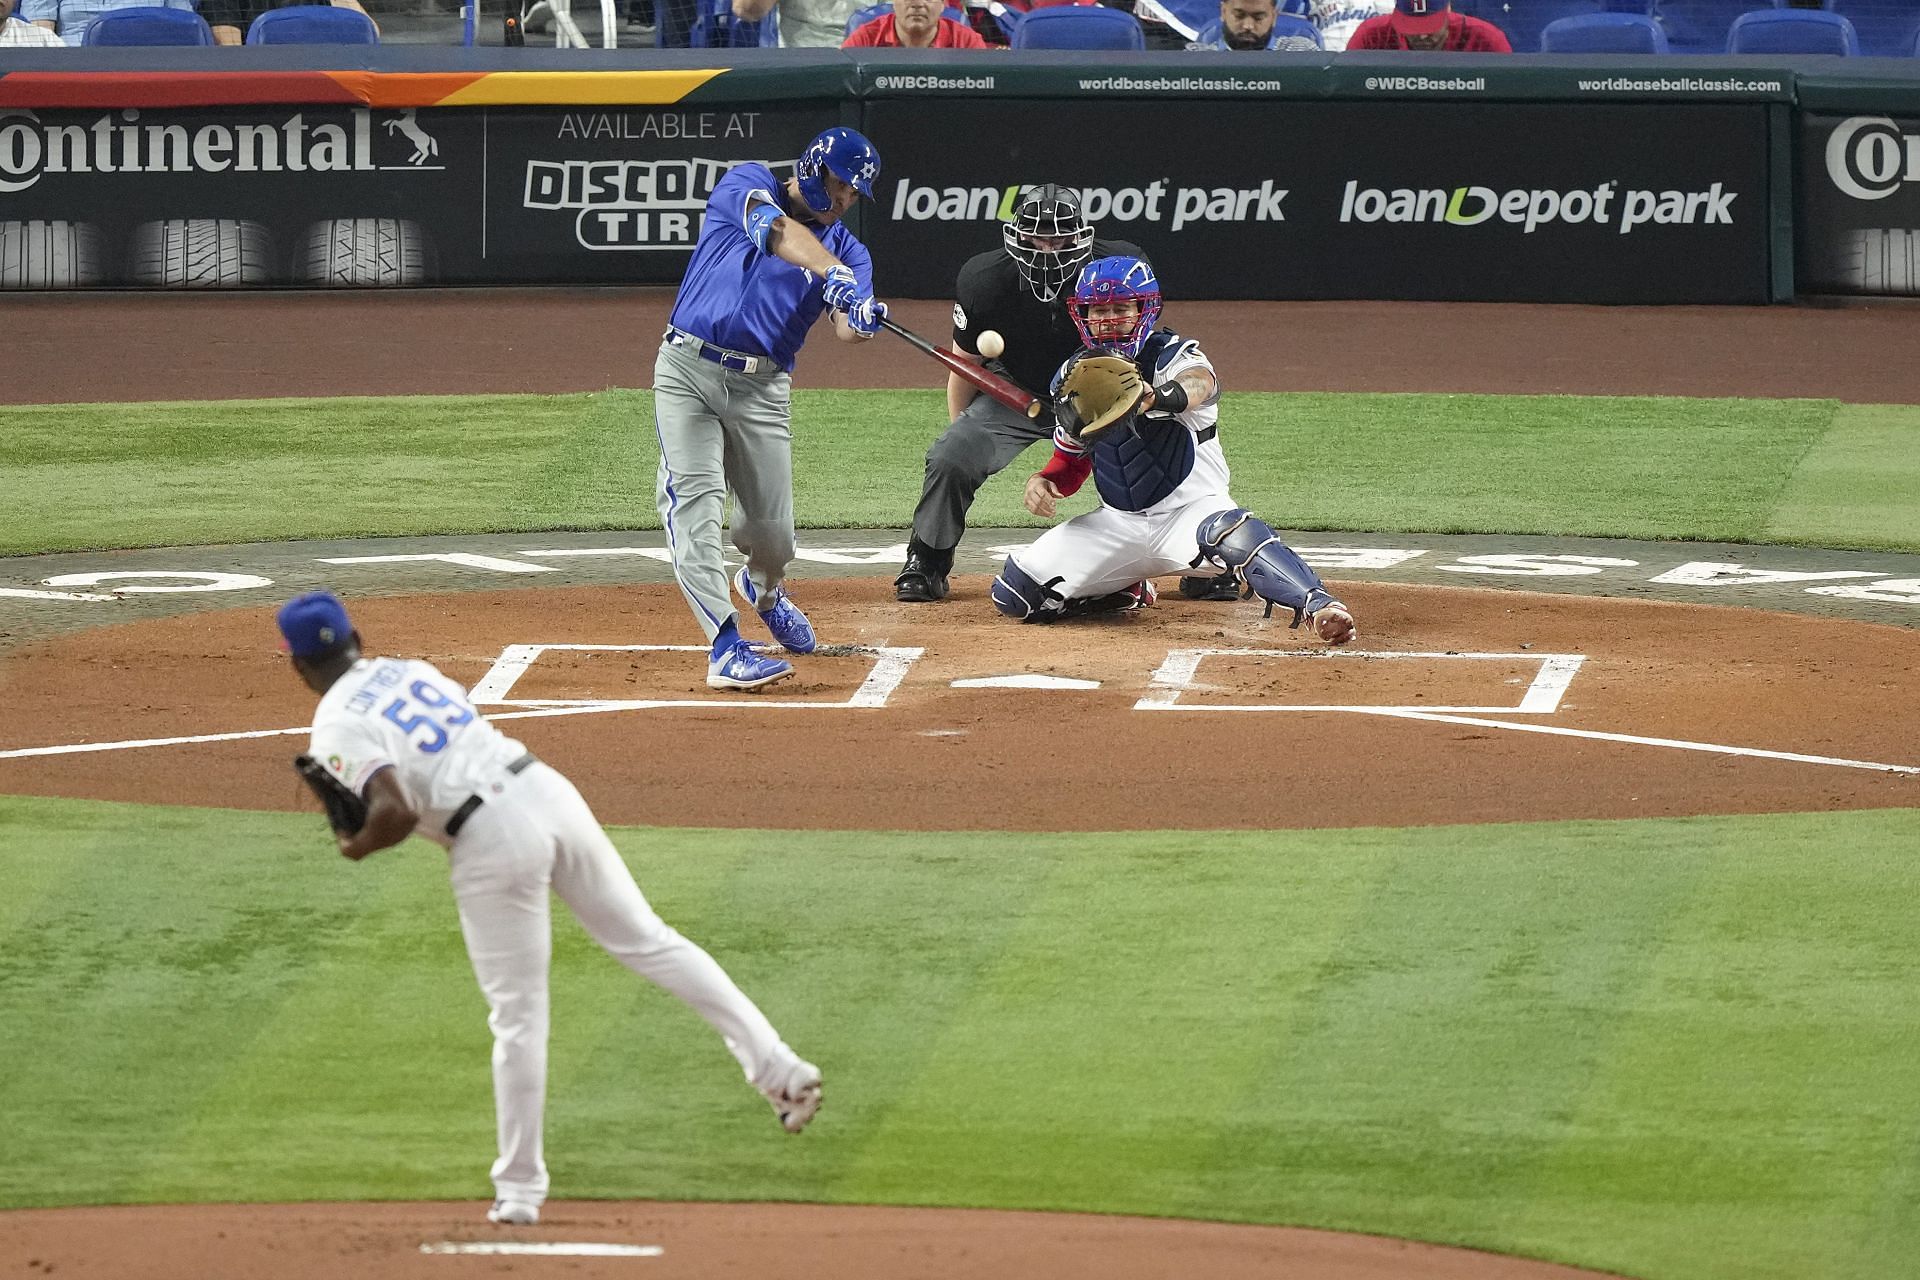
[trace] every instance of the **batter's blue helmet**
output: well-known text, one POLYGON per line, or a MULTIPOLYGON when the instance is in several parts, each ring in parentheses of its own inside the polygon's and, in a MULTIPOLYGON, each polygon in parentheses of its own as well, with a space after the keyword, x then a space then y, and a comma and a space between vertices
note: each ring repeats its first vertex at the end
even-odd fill
POLYGON ((827 212, 832 206, 827 191, 824 174, 830 172, 849 184, 862 196, 870 198, 880 170, 880 157, 871 142, 858 132, 843 126, 822 131, 805 149, 796 164, 797 186, 804 201, 814 212, 827 212))
POLYGON ((1068 310, 1085 345, 1136 359, 1156 324, 1161 310, 1162 296, 1150 264, 1139 258, 1115 255, 1090 262, 1081 270, 1068 310), (1087 310, 1096 304, 1138 302, 1134 319, 1124 329, 1103 323, 1097 331, 1087 319, 1087 310))

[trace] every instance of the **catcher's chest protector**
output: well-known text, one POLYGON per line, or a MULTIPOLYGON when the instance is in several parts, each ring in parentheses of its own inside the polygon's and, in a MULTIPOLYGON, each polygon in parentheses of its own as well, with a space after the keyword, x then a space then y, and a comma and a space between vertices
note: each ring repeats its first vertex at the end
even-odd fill
POLYGON ((1095 441, 1092 453, 1093 475, 1098 493, 1106 504, 1118 510, 1139 512, 1150 508, 1170 495, 1192 473, 1196 448, 1193 433, 1177 420, 1137 418, 1131 423, 1114 429, 1095 441))

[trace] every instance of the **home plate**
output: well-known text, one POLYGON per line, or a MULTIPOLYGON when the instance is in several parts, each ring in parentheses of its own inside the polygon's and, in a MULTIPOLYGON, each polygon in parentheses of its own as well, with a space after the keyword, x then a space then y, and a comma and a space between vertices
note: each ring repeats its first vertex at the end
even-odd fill
POLYGON ((1065 689, 1096 689, 1100 687, 1099 681, 1060 677, 1031 673, 952 680, 951 687, 957 688, 1065 689))
POLYGON ((499 1242, 457 1242, 423 1243, 419 1248, 423 1254, 483 1255, 490 1256, 545 1256, 650 1258, 664 1255, 664 1247, 652 1245, 629 1245, 593 1242, 499 1242))

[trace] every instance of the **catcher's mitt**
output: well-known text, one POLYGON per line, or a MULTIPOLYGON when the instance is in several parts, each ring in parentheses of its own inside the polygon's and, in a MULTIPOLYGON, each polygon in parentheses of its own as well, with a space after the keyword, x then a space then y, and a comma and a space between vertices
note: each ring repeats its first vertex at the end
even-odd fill
POLYGON ((1134 363, 1124 357, 1083 351, 1072 358, 1062 372, 1053 395, 1054 419, 1076 439, 1088 440, 1127 422, 1139 407, 1147 388, 1134 363))
POLYGON ((330 827, 339 835, 356 835, 365 825, 368 813, 367 803, 342 783, 321 763, 309 755, 302 754, 295 757, 293 764, 296 771, 323 804, 330 827))

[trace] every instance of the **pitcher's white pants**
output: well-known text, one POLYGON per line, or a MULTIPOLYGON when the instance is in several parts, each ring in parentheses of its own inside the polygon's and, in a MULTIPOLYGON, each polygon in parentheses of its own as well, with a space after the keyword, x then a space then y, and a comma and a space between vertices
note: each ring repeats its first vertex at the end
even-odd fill
POLYGON ((1069 599, 1096 597, 1129 587, 1143 579, 1189 569, 1198 552, 1197 529, 1207 517, 1237 506, 1229 494, 1215 492, 1173 509, 1134 513, 1102 505, 1047 530, 1031 545, 1012 554, 1012 559, 1031 577, 1069 599))
POLYGON ((686 1002, 721 1035, 755 1086, 781 1079, 795 1057, 762 1013, 707 952, 666 924, 654 912, 583 798, 566 776, 537 762, 477 810, 460 832, 451 850, 451 878, 469 957, 490 1009, 499 1155, 491 1171, 497 1197, 541 1205, 550 1186, 542 1145, 549 1023, 550 889, 565 901, 592 937, 621 963, 686 1002))

